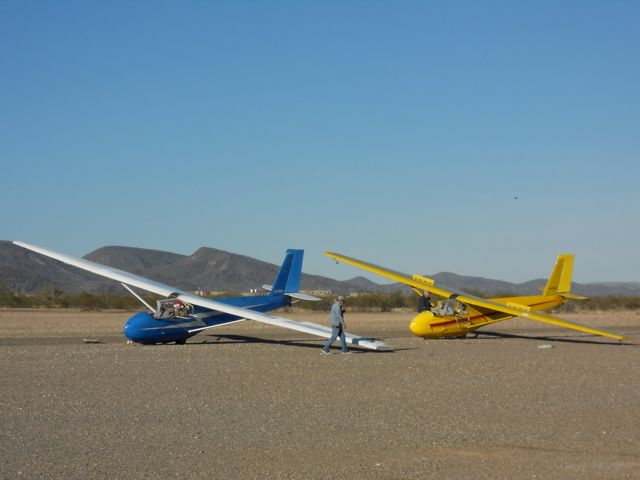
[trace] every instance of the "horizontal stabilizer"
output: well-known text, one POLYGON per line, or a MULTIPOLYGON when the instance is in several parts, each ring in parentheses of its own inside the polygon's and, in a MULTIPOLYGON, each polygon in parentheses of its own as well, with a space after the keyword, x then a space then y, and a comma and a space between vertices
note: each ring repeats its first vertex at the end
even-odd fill
POLYGON ((558 295, 564 298, 571 300, 587 300, 590 298, 588 297, 582 296, 574 294, 568 292, 566 293, 558 293, 558 295))
POLYGON ((318 297, 312 295, 299 292, 294 292, 296 293, 287 293, 284 295, 301 300, 312 301, 321 301, 322 299, 318 297))
MULTIPOLYGON (((322 299, 318 297, 311 295, 299 292, 285 292, 285 295, 294 298, 301 300, 312 301, 321 301, 322 299)), ((272 291, 272 285, 266 284, 261 287, 267 291, 272 291)))

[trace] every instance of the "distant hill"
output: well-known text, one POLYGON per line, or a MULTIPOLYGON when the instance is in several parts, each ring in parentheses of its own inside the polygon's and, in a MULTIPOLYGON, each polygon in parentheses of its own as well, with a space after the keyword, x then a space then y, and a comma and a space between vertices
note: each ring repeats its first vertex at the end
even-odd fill
POLYGON ((94 292, 104 292, 103 287, 106 283, 102 278, 90 273, 34 253, 12 244, 10 241, 0 241, 0 282, 8 286, 11 290, 27 294, 47 289, 56 288, 66 292, 73 293, 83 290, 94 292))
MULTIPOLYGON (((245 256, 203 246, 191 255, 183 255, 156 250, 119 246, 106 246, 85 255, 86 259, 143 276, 188 291, 198 290, 219 292, 226 291, 247 291, 252 288, 259 288, 265 284, 272 284, 280 266, 245 256)), ((125 291, 118 283, 70 266, 14 245, 9 241, 0 241, 0 281, 13 290, 28 294, 47 289, 58 289, 70 294, 85 291, 95 293, 119 293, 125 291)), ((348 294, 363 289, 359 282, 340 281, 320 276, 302 273, 301 288, 307 290, 322 290, 348 294)), ((363 279, 372 290, 389 288, 363 279)))
POLYGON ((89 260, 134 273, 139 274, 147 273, 167 265, 171 265, 187 256, 183 255, 156 250, 144 249, 131 247, 112 246, 100 248, 83 257, 89 260))
MULTIPOLYGON (((106 246, 85 255, 87 259, 144 276, 189 291, 247 291, 273 282, 279 266, 249 257, 207 247, 202 247, 189 256, 156 250, 119 246, 106 246)), ((9 241, 0 241, 0 281, 13 290, 27 294, 47 289, 56 288, 67 293, 86 291, 94 293, 120 293, 124 291, 118 283, 61 263, 14 245, 9 241)), ((484 293, 490 295, 497 292, 512 295, 536 294, 545 283, 546 279, 538 279, 519 284, 470 276, 463 276, 448 272, 443 272, 433 275, 427 275, 443 285, 457 289, 484 293)), ((408 287, 398 284, 381 285, 359 276, 347 281, 340 281, 325 277, 302 273, 301 288, 305 290, 322 290, 345 294, 361 291, 390 291, 398 289, 410 291, 408 287)), ((640 296, 640 282, 608 282, 604 283, 573 284, 574 293, 590 296, 615 295, 640 296)))

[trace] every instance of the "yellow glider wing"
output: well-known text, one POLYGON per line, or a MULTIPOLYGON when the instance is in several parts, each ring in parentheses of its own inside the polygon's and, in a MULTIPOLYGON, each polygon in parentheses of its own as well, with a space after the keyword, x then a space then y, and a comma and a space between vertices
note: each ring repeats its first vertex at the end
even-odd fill
POLYGON ((434 280, 417 275, 411 276, 376 265, 332 252, 324 252, 327 256, 337 261, 341 261, 382 276, 421 290, 427 290, 435 295, 447 298, 454 298, 459 302, 486 310, 500 312, 541 322, 615 339, 620 341, 627 340, 628 337, 571 322, 549 315, 528 311, 525 306, 502 304, 442 286, 437 286, 434 280))
POLYGON ((522 314, 520 316, 534 320, 550 324, 580 331, 587 333, 608 337, 620 341, 629 340, 629 337, 606 331, 593 328, 580 324, 574 322, 570 322, 550 315, 543 314, 537 313, 522 314))
POLYGON ((382 276, 410 286, 420 290, 426 290, 437 295, 448 299, 452 294, 458 293, 452 290, 444 289, 436 286, 433 280, 419 275, 409 276, 403 273, 398 272, 379 266, 355 259, 332 252, 325 252, 325 255, 337 261, 341 261, 382 276))
POLYGON ((516 307, 512 307, 488 300, 473 296, 460 295, 455 297, 457 301, 470 305, 490 310, 497 311, 553 325, 611 338, 621 341, 629 339, 624 336, 610 332, 593 328, 573 322, 567 321, 554 316, 532 311, 524 311, 516 307))

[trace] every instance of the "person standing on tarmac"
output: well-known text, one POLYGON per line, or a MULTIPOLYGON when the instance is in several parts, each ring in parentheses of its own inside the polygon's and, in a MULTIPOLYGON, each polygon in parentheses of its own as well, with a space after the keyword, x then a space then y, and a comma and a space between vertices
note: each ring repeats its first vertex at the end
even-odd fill
POLYGON ((331 337, 329 338, 322 349, 322 354, 330 354, 330 348, 332 344, 337 338, 339 335, 340 339, 341 353, 350 353, 347 349, 345 335, 346 323, 344 319, 344 296, 338 296, 336 301, 332 304, 330 315, 330 321, 332 329, 331 337))

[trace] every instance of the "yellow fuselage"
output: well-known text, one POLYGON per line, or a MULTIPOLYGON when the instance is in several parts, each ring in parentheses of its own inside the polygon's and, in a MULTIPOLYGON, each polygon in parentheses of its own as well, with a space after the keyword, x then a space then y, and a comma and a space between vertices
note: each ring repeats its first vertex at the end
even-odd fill
MULTIPOLYGON (((455 314, 445 315, 439 315, 429 311, 421 312, 412 319, 409 328, 414 335, 425 338, 461 337, 483 326, 512 318, 516 316, 505 313, 469 307, 466 311, 455 314)), ((502 298, 493 298, 492 301, 504 304, 516 304, 526 306, 532 311, 549 309, 564 303, 564 298, 558 295, 527 296, 502 298)))

